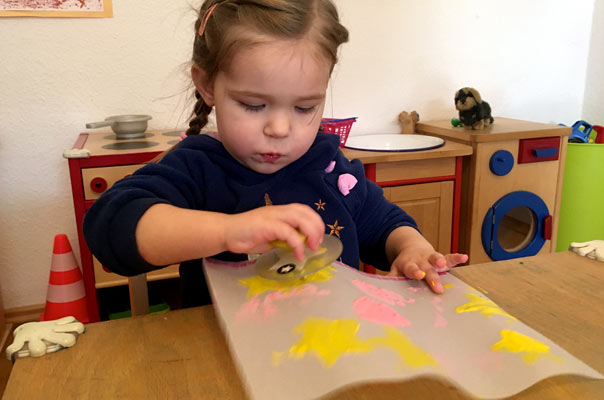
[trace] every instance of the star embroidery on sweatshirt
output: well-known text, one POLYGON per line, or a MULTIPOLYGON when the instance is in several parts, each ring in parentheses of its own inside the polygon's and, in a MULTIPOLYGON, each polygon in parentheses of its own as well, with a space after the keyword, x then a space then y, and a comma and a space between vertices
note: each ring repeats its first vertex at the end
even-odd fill
POLYGON ((338 225, 338 221, 336 220, 333 225, 327 224, 327 225, 331 230, 332 231, 328 234, 333 237, 334 233, 338 238, 342 238, 340 236, 340 231, 345 228, 344 227, 338 225))
POLYGON ((273 205, 273 204, 267 192, 264 196, 265 206, 269 206, 273 205))
POLYGON ((314 203, 317 207, 317 211, 322 210, 324 211, 325 210, 324 206, 327 204, 324 202, 322 202, 321 198, 318 202, 314 203))

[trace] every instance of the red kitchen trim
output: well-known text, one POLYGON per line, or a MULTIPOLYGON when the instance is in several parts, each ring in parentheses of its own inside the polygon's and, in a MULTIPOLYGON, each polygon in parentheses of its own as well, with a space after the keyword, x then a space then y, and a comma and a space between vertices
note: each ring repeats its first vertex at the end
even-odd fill
POLYGON ((86 133, 81 133, 73 146, 72 150, 73 149, 77 149, 79 150, 83 149, 85 144, 87 140, 89 135, 86 133))
POLYGON ((402 180, 390 181, 376 182, 381 187, 387 187, 413 184, 434 182, 447 181, 455 180, 457 176, 453 175, 449 175, 447 176, 439 176, 423 178, 418 178, 402 180))
POLYGON ((370 164, 364 164, 365 175, 366 179, 367 179, 373 182, 376 182, 376 166, 375 162, 370 164))
POLYGON ((95 157, 78 159, 82 168, 94 167, 109 167, 126 165, 147 163, 148 162, 163 152, 159 151, 154 151, 156 152, 139 153, 135 154, 119 155, 93 156, 95 157))
POLYGON ((462 170, 462 157, 456 157, 456 178, 454 182, 453 214, 452 221, 451 253, 458 253, 459 239, 459 226, 460 220, 461 198, 462 170))
POLYGON ((84 283, 87 301, 87 308, 90 322, 96 322, 100 321, 96 289, 93 268, 92 264, 88 265, 87 260, 91 260, 91 255, 87 246, 80 245, 86 242, 82 230, 82 224, 86 210, 93 202, 92 200, 89 205, 85 202, 80 201, 84 198, 83 182, 81 178, 79 166, 82 159, 68 159, 70 177, 72 184, 72 194, 74 202, 74 208, 76 219, 78 238, 80 244, 79 248, 82 265, 82 276, 84 283))

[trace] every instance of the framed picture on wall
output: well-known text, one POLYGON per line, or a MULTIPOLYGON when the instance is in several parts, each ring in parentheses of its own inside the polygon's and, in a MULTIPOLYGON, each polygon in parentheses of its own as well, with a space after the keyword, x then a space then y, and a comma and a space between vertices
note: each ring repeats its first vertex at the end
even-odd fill
POLYGON ((0 0, 0 17, 57 17, 80 18, 97 18, 112 17, 112 0, 0 0))

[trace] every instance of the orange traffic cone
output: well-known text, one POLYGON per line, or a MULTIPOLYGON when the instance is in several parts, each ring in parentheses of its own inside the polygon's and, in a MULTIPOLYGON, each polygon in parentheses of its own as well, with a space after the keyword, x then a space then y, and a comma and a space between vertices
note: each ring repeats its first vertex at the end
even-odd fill
POLYGON ((85 289, 81 272, 74 255, 68 239, 65 234, 59 234, 55 236, 53 252, 45 312, 40 317, 41 321, 55 320, 67 316, 73 316, 82 323, 88 323, 89 319, 87 310, 85 289))

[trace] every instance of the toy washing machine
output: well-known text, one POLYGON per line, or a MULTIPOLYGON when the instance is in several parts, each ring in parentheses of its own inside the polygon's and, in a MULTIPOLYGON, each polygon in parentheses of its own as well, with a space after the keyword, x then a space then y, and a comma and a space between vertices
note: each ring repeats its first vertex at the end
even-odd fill
POLYGON ((440 137, 473 146, 473 154, 465 158, 463 164, 459 244, 460 252, 468 253, 471 264, 530 256, 542 253, 555 251, 565 155, 570 128, 552 124, 546 124, 496 117, 494 124, 482 130, 469 130, 462 127, 453 127, 450 120, 431 121, 417 124, 417 133, 440 137))

